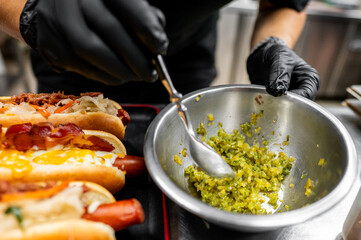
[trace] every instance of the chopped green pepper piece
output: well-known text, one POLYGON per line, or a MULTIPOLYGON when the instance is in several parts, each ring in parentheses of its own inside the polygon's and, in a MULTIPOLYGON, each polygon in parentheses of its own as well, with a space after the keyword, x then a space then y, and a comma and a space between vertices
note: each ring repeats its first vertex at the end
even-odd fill
POLYGON ((23 217, 20 207, 14 206, 10 206, 5 210, 5 214, 7 215, 11 214, 15 217, 19 224, 20 225, 22 225, 23 221, 23 217))

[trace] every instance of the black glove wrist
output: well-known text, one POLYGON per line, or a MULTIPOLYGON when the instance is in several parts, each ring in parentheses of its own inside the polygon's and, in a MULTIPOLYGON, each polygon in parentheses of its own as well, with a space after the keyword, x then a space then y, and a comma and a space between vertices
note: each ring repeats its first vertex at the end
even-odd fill
POLYGON ((277 44, 287 46, 286 42, 279 38, 277 37, 271 36, 263 40, 254 47, 251 51, 250 55, 251 55, 255 52, 262 47, 267 44, 277 44))
POLYGON ((284 41, 276 37, 269 37, 257 45, 252 51, 247 60, 247 70, 251 83, 261 85, 265 85, 267 92, 274 96, 280 96, 286 93, 287 90, 313 100, 316 98, 320 83, 319 75, 316 70, 309 65, 293 51, 288 47, 284 41))

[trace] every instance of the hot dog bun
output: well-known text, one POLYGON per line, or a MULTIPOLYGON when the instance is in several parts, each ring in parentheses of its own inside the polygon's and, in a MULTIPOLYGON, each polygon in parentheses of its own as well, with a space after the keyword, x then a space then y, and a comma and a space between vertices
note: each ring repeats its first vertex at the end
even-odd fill
POLYGON ((98 184, 104 187, 113 193, 115 193, 122 189, 125 183, 125 174, 116 168, 111 166, 74 164, 52 165, 45 165, 30 163, 24 163, 24 165, 17 169, 6 166, 0 166, 0 180, 15 181, 20 181, 27 183, 41 181, 56 181, 73 180, 90 181, 98 184), (25 168, 25 172, 21 172, 21 167, 25 168), (28 167, 32 169, 26 169, 28 167))
POLYGON ((100 93, 86 93, 81 96, 65 95, 61 93, 57 93, 47 94, 43 93, 39 94, 25 93, 21 95, 10 97, 8 96, 0 97, 0 123, 4 128, 14 124, 29 123, 35 124, 41 122, 50 122, 56 125, 67 123, 73 123, 83 129, 92 130, 99 130, 111 133, 120 139, 123 139, 126 126, 129 122, 129 116, 127 112, 123 110, 121 106, 116 102, 106 98, 100 93))
POLYGON ((78 180, 94 182, 101 185, 113 193, 117 192, 125 185, 125 173, 113 165, 116 159, 124 157, 126 153, 125 147, 120 140, 110 133, 92 130, 87 130, 83 131, 75 125, 71 124, 61 125, 56 127, 49 123, 41 123, 37 125, 25 124, 13 125, 8 128, 3 128, 2 135, 2 149, 0 149, 0 180, 30 182, 47 181, 78 180), (60 131, 62 138, 43 137, 53 145, 50 149, 39 148, 48 144, 40 141, 39 135, 35 135, 35 131, 44 135, 47 128, 47 133, 57 135, 60 131), (16 140, 19 135, 25 139, 16 140), (96 138, 95 140, 89 141, 90 137, 96 138), (34 145, 35 141, 40 143, 40 145, 34 145), (99 143, 99 139, 106 141, 99 143), (81 144, 94 144, 85 146, 81 144), (57 146, 55 141, 60 141, 57 146))
MULTIPOLYGON (((117 226, 117 222, 112 226, 107 224, 107 219, 116 218, 125 227, 135 224, 140 223, 144 220, 144 213, 142 208, 138 201, 134 199, 116 202, 113 196, 105 189, 99 185, 92 183, 80 181, 82 182, 58 182, 46 189, 38 189, 27 192, 23 190, 19 193, 3 193, 0 203, 0 219, 1 223, 0 230, 0 239, 32 239, 36 240, 49 239, 115 239, 114 229, 112 229, 117 226), (98 211, 98 208, 106 209, 109 206, 117 206, 117 213, 110 212, 94 215, 99 218, 94 220, 89 220, 89 216, 98 211), (136 204, 134 206, 126 204, 122 206, 122 202, 128 203, 135 200, 136 204), (15 206, 17 212, 13 211, 15 206), (83 217, 87 215, 87 220, 83 217)), ((32 185, 41 184, 44 182, 32 183, 32 185)), ((114 208, 109 208, 109 210, 114 210, 114 208)))
POLYGON ((114 231, 111 227, 105 224, 97 222, 94 222, 82 219, 72 219, 70 220, 60 220, 56 222, 51 222, 33 226, 27 228, 25 232, 19 229, 10 231, 0 236, 0 240, 47 240, 51 239, 62 240, 70 240, 68 239, 77 240, 87 239, 92 240, 115 240, 115 236, 114 231))

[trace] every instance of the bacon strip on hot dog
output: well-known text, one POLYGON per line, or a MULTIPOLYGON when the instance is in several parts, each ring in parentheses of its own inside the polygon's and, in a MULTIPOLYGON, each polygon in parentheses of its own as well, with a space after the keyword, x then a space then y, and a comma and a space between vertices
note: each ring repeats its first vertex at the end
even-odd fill
POLYGON ((38 123, 33 125, 29 123, 12 125, 7 130, 4 136, 2 143, 6 149, 14 148, 20 151, 27 151, 34 148, 38 150, 46 150, 60 144, 64 145, 69 144, 75 147, 94 150, 111 152, 115 149, 111 144, 101 138, 94 135, 86 136, 82 129, 72 123, 62 124, 56 126, 48 122, 38 123))

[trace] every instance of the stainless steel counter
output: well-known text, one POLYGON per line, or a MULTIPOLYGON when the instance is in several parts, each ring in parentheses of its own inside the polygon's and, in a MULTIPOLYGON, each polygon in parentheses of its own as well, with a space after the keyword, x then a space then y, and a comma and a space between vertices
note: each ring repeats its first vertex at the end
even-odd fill
MULTIPOLYGON (((205 239, 209 240, 214 239, 225 239, 230 240, 234 239, 251 240, 261 239, 278 240, 342 240, 341 233, 343 224, 355 198, 361 183, 359 178, 349 193, 342 201, 331 210, 318 217, 304 223, 270 232, 254 233, 248 233, 233 231, 208 223, 201 219, 187 212, 168 200, 169 224, 170 238, 176 240, 200 240, 205 239)), ((326 108, 340 120, 348 130, 356 146, 358 153, 358 160, 361 161, 361 119, 353 112, 349 109, 341 105, 339 106, 326 106, 326 108)))

